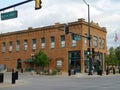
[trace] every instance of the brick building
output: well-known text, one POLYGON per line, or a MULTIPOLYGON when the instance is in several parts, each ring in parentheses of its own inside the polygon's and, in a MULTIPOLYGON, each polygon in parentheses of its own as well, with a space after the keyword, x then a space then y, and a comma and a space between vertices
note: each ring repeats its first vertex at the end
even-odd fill
MULTIPOLYGON (((11 32, 0 34, 0 64, 4 64, 6 65, 8 70, 14 69, 21 68, 25 69, 28 68, 28 63, 25 63, 25 60, 32 58, 36 52, 37 52, 41 49, 43 49, 50 59, 49 67, 50 69, 54 69, 61 68, 62 72, 68 72, 68 69, 71 68, 76 69, 77 72, 87 72, 87 70, 89 67, 89 62, 87 56, 88 41, 87 38, 83 37, 81 37, 81 40, 77 41, 73 39, 73 34, 68 33, 70 34, 65 35, 64 28, 65 24, 55 23, 55 25, 37 28, 31 28, 33 27, 28 28, 28 30, 17 31, 15 32, 11 32)), ((97 67, 97 63, 95 62, 99 61, 101 66, 103 67, 103 71, 105 67, 104 63, 105 59, 105 55, 107 51, 106 40, 106 36, 107 32, 105 28, 104 27, 100 27, 97 23, 91 22, 90 27, 91 31, 90 31, 92 39, 91 40, 91 48, 94 48, 95 52, 95 56, 93 60, 93 64, 95 67, 96 68, 97 67)), ((85 36, 89 35, 88 34, 88 23, 82 18, 80 19, 78 19, 78 21, 68 23, 68 25, 71 33, 72 32, 85 36)))

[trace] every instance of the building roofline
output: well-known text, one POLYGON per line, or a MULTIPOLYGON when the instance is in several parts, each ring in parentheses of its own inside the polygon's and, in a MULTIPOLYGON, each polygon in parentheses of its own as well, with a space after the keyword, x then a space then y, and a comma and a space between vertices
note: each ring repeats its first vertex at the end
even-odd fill
MULTIPOLYGON (((66 23, 61 24, 58 22, 56 23, 55 24, 55 25, 46 26, 42 27, 34 28, 30 27, 29 26, 27 30, 16 31, 12 32, 2 33, 1 32, 0 37, 5 36, 13 35, 16 34, 20 34, 29 32, 33 32, 43 30, 52 29, 63 28, 64 27, 66 23)), ((79 24, 83 25, 81 24, 88 25, 88 24, 87 20, 86 22, 84 18, 80 18, 80 19, 77 20, 79 21, 72 22, 68 22, 69 27, 70 26, 79 24)), ((105 27, 101 27, 97 24, 99 23, 94 23, 93 20, 90 24, 90 27, 96 28, 105 32, 107 32, 105 27)))
MULTIPOLYGON (((107 32, 106 27, 100 27, 99 24, 92 21, 91 20, 90 27, 91 27, 101 30, 105 32, 107 32)), ((81 19, 77 19, 79 20, 75 22, 71 22, 67 24, 72 25, 79 24, 83 24, 87 26, 88 26, 88 22, 84 20, 86 19, 82 18, 79 18, 81 19)))

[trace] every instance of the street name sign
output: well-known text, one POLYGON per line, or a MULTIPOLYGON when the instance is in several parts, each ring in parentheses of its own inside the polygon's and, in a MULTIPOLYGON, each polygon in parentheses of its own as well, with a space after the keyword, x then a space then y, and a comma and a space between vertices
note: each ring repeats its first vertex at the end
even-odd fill
POLYGON ((5 12, 7 13, 1 13, 1 20, 5 20, 12 19, 17 17, 17 10, 13 10, 15 11, 5 12))
POLYGON ((81 41, 81 37, 77 35, 73 34, 73 36, 72 34, 73 40, 80 41, 81 41))

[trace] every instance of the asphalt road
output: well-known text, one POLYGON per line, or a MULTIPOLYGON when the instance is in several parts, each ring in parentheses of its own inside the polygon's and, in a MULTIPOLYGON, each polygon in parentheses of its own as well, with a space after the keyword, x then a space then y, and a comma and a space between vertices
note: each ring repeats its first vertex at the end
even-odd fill
MULTIPOLYGON (((0 86, 0 90, 120 90, 120 75, 100 76, 84 76, 80 77, 72 76, 71 77, 65 76, 45 76, 33 75, 35 76, 28 74, 20 74, 19 76, 19 80, 16 81, 16 84, 12 85, 13 84, 9 84, 5 86, 0 86)), ((10 80, 7 79, 7 82, 4 83, 10 83, 10 80)), ((7 78, 8 78, 11 76, 9 75, 4 76, 7 78)))

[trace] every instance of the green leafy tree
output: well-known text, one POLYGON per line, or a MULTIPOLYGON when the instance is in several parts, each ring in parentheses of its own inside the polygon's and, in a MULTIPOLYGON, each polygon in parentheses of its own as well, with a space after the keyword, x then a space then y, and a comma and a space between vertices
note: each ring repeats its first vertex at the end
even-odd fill
POLYGON ((119 66, 120 64, 120 46, 116 48, 115 51, 116 56, 118 61, 117 60, 119 66))
POLYGON ((110 61, 109 61, 112 66, 115 65, 116 66, 120 65, 120 46, 114 49, 112 46, 109 50, 110 54, 109 56, 110 58, 109 57, 110 61))
POLYGON ((118 60, 120 60, 120 46, 115 49, 115 53, 117 57, 118 60))
POLYGON ((109 50, 110 55, 109 53, 109 59, 110 61, 109 62, 112 66, 117 64, 116 58, 117 59, 115 54, 115 50, 112 46, 109 50))
POLYGON ((35 58, 34 62, 36 65, 37 66, 41 66, 43 71, 44 69, 48 64, 49 63, 49 59, 45 52, 42 50, 39 51, 39 52, 35 54, 35 58))

